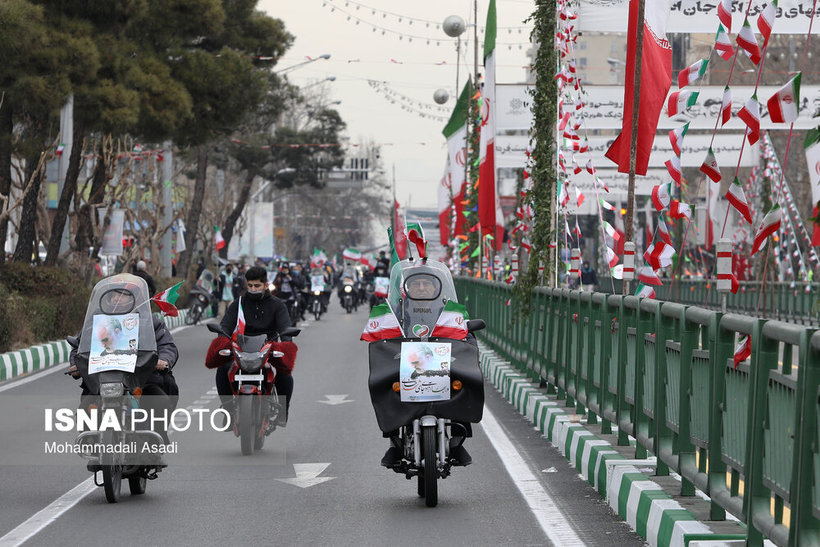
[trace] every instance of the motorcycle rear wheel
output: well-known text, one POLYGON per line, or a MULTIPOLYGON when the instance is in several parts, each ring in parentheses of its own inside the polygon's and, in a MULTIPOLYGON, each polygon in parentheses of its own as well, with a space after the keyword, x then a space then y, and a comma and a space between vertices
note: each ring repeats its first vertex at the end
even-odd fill
POLYGON ((241 446, 241 451, 243 455, 249 455, 253 453, 254 434, 255 432, 253 414, 253 396, 246 395, 238 396, 239 400, 239 427, 241 446))
POLYGON ((110 503, 117 503, 120 497, 122 480, 122 468, 118 465, 102 465, 103 483, 106 499, 110 503))
POLYGON ((143 476, 137 476, 135 477, 129 477, 128 480, 129 484, 129 488, 131 495, 141 495, 145 493, 147 484, 147 478, 143 476))
MULTIPOLYGON (((437 435, 437 428, 434 426, 425 426, 422 432, 422 450, 424 461, 421 478, 423 479, 423 484, 425 503, 426 507, 435 507, 438 501, 437 484, 437 459, 436 455, 437 435)), ((419 488, 421 491, 421 484, 419 488)))

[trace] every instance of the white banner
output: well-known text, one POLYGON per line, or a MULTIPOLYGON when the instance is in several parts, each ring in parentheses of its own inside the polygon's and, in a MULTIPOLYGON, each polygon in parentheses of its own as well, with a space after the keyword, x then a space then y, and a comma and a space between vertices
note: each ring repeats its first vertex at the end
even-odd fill
POLYGON ((496 128, 498 132, 509 130, 529 130, 532 125, 533 116, 531 109, 532 99, 529 93, 530 86, 522 84, 496 84, 496 113, 497 119, 496 128))
MULTIPOLYGON (((718 0, 680 0, 672 2, 670 15, 667 24, 667 33, 706 33, 715 34, 719 23, 717 12, 718 0)), ((627 33, 628 0, 580 0, 578 31, 612 32, 627 33)), ((776 34, 808 34, 813 2, 809 0, 780 0, 772 32, 776 34)), ((745 2, 733 2, 732 25, 732 33, 736 34, 742 26, 746 8, 745 2)), ((755 21, 769 2, 756 2, 749 11, 751 22, 756 32, 755 21)))
MULTIPOLYGON (((725 169, 736 167, 742 144, 743 134, 716 134, 712 148, 719 166, 725 169)), ((697 135, 687 134, 684 140, 684 145, 681 152, 681 167, 700 167, 706 157, 711 139, 711 135, 697 135)), ((589 153, 576 154, 576 159, 581 168, 586 165, 587 159, 591 159, 596 169, 614 168, 615 164, 603 155, 614 140, 616 136, 591 136, 589 140, 589 153)), ((657 134, 654 141, 648 167, 665 168, 665 162, 674 156, 674 152, 667 134, 657 134)), ((752 146, 747 143, 743 150, 741 166, 753 166, 758 164, 759 152, 759 141, 752 146)), ((568 163, 568 169, 571 169, 571 154, 564 149, 564 154, 568 163)), ((724 177, 728 176, 729 172, 723 172, 724 177)))
POLYGON ((516 135, 512 136, 504 135, 497 135, 495 139, 495 162, 496 168, 525 168, 527 159, 526 152, 531 137, 523 135, 516 135))
MULTIPOLYGON (((584 87, 586 93, 583 110, 584 126, 587 130, 598 129, 621 129, 624 108, 623 101, 624 96, 623 87, 615 86, 595 86, 589 85, 584 87)), ((724 88, 719 86, 705 86, 698 89, 699 93, 697 103, 688 110, 686 115, 673 119, 667 117, 665 107, 659 119, 658 129, 670 130, 681 126, 689 120, 689 130, 701 129, 714 130, 721 106, 724 88)), ((820 85, 802 85, 800 91, 801 103, 800 115, 793 128, 800 131, 817 127, 815 116, 820 116, 820 85)), ((779 90, 780 86, 760 86, 757 95, 760 105, 761 129, 787 131, 790 125, 783 123, 777 124, 771 122, 766 105, 769 98, 779 90)), ((754 86, 730 86, 732 93, 732 113, 737 114, 754 92, 754 86)), ((740 119, 733 115, 727 124, 718 129, 744 131, 746 126, 740 119)), ((678 90, 676 85, 672 85, 670 93, 678 90)))
POLYGON ((810 184, 812 191, 812 201, 815 205, 820 199, 820 142, 818 142, 805 149, 807 163, 810 180, 810 184))
POLYGON ((99 222, 103 229, 103 244, 98 254, 105 255, 121 256, 123 253, 123 241, 124 211, 120 209, 115 209, 111 210, 109 222, 107 225, 105 220, 106 210, 105 206, 97 209, 99 222))
POLYGON ((247 219, 244 232, 241 237, 234 236, 229 246, 228 255, 229 260, 237 260, 241 257, 247 257, 251 255, 258 257, 268 258, 273 256, 274 241, 273 236, 274 226, 273 222, 274 214, 273 202, 263 202, 259 203, 249 202, 246 207, 245 214, 247 219))

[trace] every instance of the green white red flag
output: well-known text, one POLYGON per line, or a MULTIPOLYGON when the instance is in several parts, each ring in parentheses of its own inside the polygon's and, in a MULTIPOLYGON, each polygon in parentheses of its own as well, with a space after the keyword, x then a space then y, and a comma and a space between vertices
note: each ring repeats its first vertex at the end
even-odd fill
POLYGON ((765 47, 771 34, 776 15, 778 4, 777 0, 771 0, 766 6, 758 18, 757 25, 760 32, 764 39, 763 46, 765 47))
POLYGON ((362 256, 361 252, 357 249, 353 248, 348 248, 343 251, 343 257, 345 260, 349 260, 358 262, 361 261, 362 256))
POLYGON ((752 224, 752 218, 749 204, 742 187, 737 177, 735 177, 727 192, 725 197, 746 220, 750 224, 752 224))
POLYGON ((242 303, 242 297, 240 296, 238 300, 237 321, 234 332, 231 340, 236 341, 238 335, 244 335, 245 331, 246 323, 242 303))
POLYGON ((754 94, 746 103, 742 109, 738 112, 737 117, 741 119, 746 124, 748 129, 747 134, 749 144, 753 144, 759 140, 760 136, 760 106, 756 94, 754 94))
POLYGON ((359 340, 371 342, 386 339, 403 337, 403 333, 398 321, 387 303, 382 303, 373 307, 362 334, 359 340))
POLYGON ((781 215, 782 213, 779 205, 775 205, 765 216, 754 237, 752 249, 752 255, 754 255, 765 246, 766 241, 768 237, 779 229, 781 224, 781 215))
POLYGON ((644 266, 640 269, 638 278, 641 283, 648 285, 657 286, 661 286, 662 282, 655 272, 651 266, 644 266))
POLYGON ((644 283, 639 283, 636 290, 636 296, 644 298, 655 298, 656 294, 654 289, 652 286, 643 284, 644 283))
POLYGON ((700 171, 707 175, 713 182, 720 182, 721 178, 720 170, 711 146, 703 163, 700 168, 700 171))
POLYGON ((800 98, 800 86, 802 74, 799 72, 781 88, 767 101, 767 105, 772 122, 777 123, 791 123, 797 120, 799 114, 800 98))
POLYGON ((680 155, 675 155, 664 163, 670 175, 679 187, 682 180, 682 173, 680 155))
POLYGON ((746 54, 755 65, 758 65, 761 59, 761 53, 755 35, 747 19, 745 19, 742 27, 737 36, 737 44, 746 54))
POLYGON ((672 200, 669 213, 671 217, 676 219, 684 217, 691 221, 692 213, 690 205, 686 203, 682 202, 678 200, 672 200))
POLYGON ((734 49, 727 31, 726 31, 721 23, 719 26, 715 41, 715 48, 719 56, 725 60, 729 60, 734 54, 734 49))
POLYGON ((214 226, 215 233, 214 240, 215 246, 218 251, 225 247, 226 243, 224 239, 218 226, 214 226))
POLYGON ((163 314, 174 317, 178 316, 178 310, 175 305, 178 298, 178 292, 179 288, 183 282, 181 281, 173 286, 155 295, 151 298, 160 309, 163 314))
POLYGON ((667 208, 671 200, 670 191, 671 183, 666 183, 654 187, 651 193, 651 200, 656 210, 659 212, 667 208))
POLYGON ((680 156, 682 143, 691 122, 687 122, 686 124, 678 128, 669 131, 670 142, 673 148, 675 155, 680 156))
POLYGON ((680 72, 678 76, 678 83, 680 89, 694 83, 704 75, 708 65, 708 59, 700 59, 680 72))
POLYGON ((731 32, 732 19, 732 0, 720 0, 718 7, 718 16, 722 26, 726 28, 726 32, 729 33, 731 32))
POLYGON ((741 336, 738 344, 735 349, 734 354, 734 368, 736 369, 739 364, 747 359, 751 356, 751 346, 750 335, 741 336))
POLYGON ((451 300, 447 300, 444 308, 438 318, 432 332, 431 336, 457 339, 462 340, 468 335, 467 324, 469 316, 465 306, 451 300))
POLYGON ((726 86, 723 94, 720 115, 721 122, 721 126, 725 125, 730 119, 732 114, 731 110, 732 104, 732 93, 730 87, 726 86))
POLYGON ((684 90, 671 93, 667 104, 667 109, 668 117, 672 118, 684 112, 696 103, 699 93, 698 91, 684 90))

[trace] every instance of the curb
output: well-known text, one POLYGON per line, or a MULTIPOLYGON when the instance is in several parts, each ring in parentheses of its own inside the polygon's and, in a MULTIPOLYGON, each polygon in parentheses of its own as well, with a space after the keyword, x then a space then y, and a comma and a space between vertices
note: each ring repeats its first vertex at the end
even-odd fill
POLYGON ((485 378, 493 383, 502 396, 558 449, 621 518, 625 521, 652 546, 729 545, 726 541, 743 539, 743 535, 729 535, 715 531, 682 506, 638 468, 655 467, 656 459, 637 460, 625 459, 608 441, 598 437, 577 420, 576 416, 567 412, 554 396, 549 396, 533 385, 526 375, 519 372, 507 361, 500 358, 483 343, 479 342, 480 362, 485 378))
MULTIPOLYGON (((33 346, 25 349, 8 352, 0 354, 0 381, 8 380, 26 374, 61 364, 66 363, 71 349, 65 339, 33 346)), ((185 325, 185 319, 187 315, 187 309, 180 309, 178 317, 164 317, 163 320, 169 329, 185 325)), ((153 315, 160 316, 158 313, 153 315)))

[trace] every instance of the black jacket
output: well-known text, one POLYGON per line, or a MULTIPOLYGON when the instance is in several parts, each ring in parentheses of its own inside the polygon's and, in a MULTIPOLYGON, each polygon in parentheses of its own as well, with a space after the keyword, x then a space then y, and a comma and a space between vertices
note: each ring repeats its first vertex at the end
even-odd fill
MULTIPOLYGON (((241 300, 245 322, 245 334, 251 336, 266 334, 269 339, 276 339, 280 333, 291 326, 291 322, 287 308, 282 301, 266 292, 261 299, 257 300, 243 296, 241 300)), ((231 334, 236 328, 238 312, 239 299, 229 305, 221 322, 222 329, 231 334)), ((283 341, 291 338, 285 337, 283 341)))
POLYGON ((147 271, 141 270, 136 270, 133 274, 144 279, 147 283, 150 296, 154 296, 157 292, 155 283, 151 275, 146 272, 147 271))

